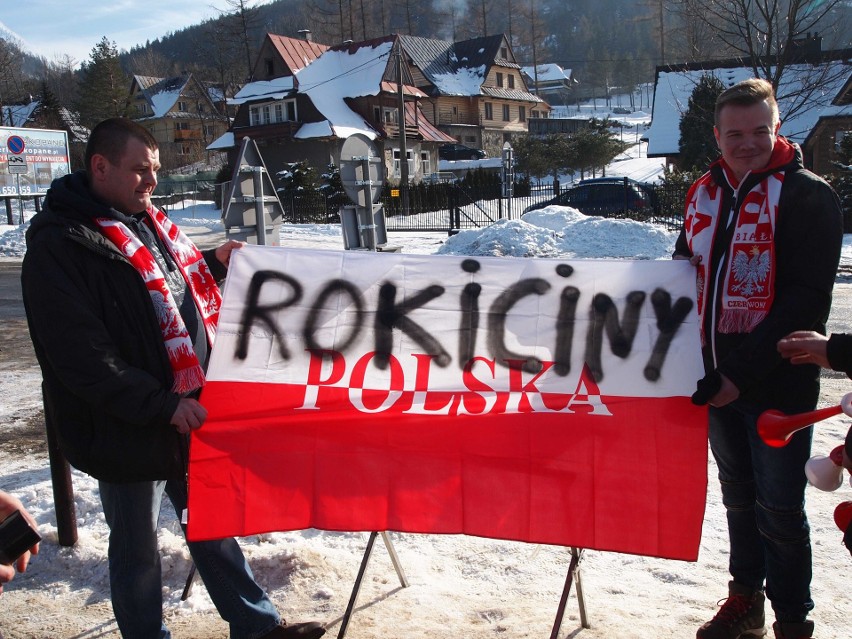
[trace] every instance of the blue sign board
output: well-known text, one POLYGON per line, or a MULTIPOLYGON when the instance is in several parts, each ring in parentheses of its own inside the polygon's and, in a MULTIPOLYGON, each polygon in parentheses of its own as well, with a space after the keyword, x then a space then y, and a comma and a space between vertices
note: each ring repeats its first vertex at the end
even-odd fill
POLYGON ((66 131, 26 128, 0 127, 0 198, 9 197, 44 195, 53 180, 70 172, 70 167, 67 135, 66 131))

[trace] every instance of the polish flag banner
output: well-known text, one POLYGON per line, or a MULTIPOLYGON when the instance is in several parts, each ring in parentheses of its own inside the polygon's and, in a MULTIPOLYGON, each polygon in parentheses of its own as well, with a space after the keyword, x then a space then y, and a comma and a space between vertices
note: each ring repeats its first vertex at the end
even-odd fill
POLYGON ((629 261, 443 256, 245 246, 232 256, 202 403, 209 411, 206 423, 192 434, 189 469, 188 538, 195 540, 303 529, 463 534, 696 561, 707 488, 707 410, 689 401, 697 380, 703 376, 695 301, 695 270, 687 261, 629 261))

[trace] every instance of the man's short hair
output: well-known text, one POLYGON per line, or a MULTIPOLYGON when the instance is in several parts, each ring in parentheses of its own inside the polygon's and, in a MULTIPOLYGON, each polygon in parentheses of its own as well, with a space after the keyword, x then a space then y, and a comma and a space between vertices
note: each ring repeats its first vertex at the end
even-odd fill
POLYGON ((112 165, 119 165, 130 138, 135 138, 152 150, 158 150, 157 141, 145 127, 127 118, 111 118, 101 122, 94 127, 90 134, 85 153, 85 165, 87 170, 91 170, 91 161, 94 155, 99 154, 104 156, 112 165))
POLYGON ((773 124, 779 123, 779 111, 772 85, 768 81, 757 78, 752 78, 740 82, 725 90, 719 95, 715 103, 714 120, 715 125, 718 126, 720 113, 723 107, 727 105, 750 106, 765 101, 769 104, 773 115, 773 124))

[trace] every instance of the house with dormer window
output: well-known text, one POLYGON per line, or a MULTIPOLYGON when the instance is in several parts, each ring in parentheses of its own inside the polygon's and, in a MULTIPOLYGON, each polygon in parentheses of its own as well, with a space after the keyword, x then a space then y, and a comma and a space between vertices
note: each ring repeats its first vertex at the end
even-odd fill
POLYGON ((510 142, 513 135, 527 132, 529 118, 549 117, 550 106, 541 98, 529 91, 521 66, 517 62, 505 35, 501 34, 454 42, 413 36, 399 36, 407 63, 416 87, 427 95, 427 99, 422 102, 422 109, 433 124, 465 145, 484 149, 490 156, 499 156, 505 142, 510 142))
POLYGON ((268 34, 260 50, 254 70, 254 79, 240 90, 229 103, 238 107, 230 132, 215 143, 214 148, 226 147, 235 156, 246 136, 255 141, 268 169, 274 173, 289 163, 303 161, 323 172, 331 162, 339 166, 342 143, 352 135, 359 132, 374 141, 384 160, 387 177, 399 179, 403 132, 410 179, 415 180, 438 170, 437 146, 455 140, 433 126, 421 110, 419 102, 426 96, 415 88, 404 67, 401 83, 398 71, 399 36, 393 36, 330 47, 307 40, 268 34))
POLYGON ((206 147, 228 130, 229 119, 219 108, 214 100, 208 87, 201 83, 189 72, 172 78, 159 78, 139 75, 133 76, 129 100, 132 117, 149 130, 158 142, 161 162, 166 170, 206 159, 208 152, 206 147))

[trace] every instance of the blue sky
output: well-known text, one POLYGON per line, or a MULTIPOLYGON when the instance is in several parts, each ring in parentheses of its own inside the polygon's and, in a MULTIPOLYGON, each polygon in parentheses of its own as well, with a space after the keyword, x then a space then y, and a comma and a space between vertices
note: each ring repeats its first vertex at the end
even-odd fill
MULTIPOLYGON (((213 5, 215 0, 113 0, 109 2, 86 0, 3 0, 0 15, 0 31, 5 31, 21 42, 24 50, 53 62, 67 53, 79 63, 88 59, 92 49, 105 36, 122 50, 128 50, 135 45, 143 45, 148 40, 155 40, 175 31, 221 14, 213 5)), ((220 9, 227 8, 226 2, 218 2, 220 9)))

